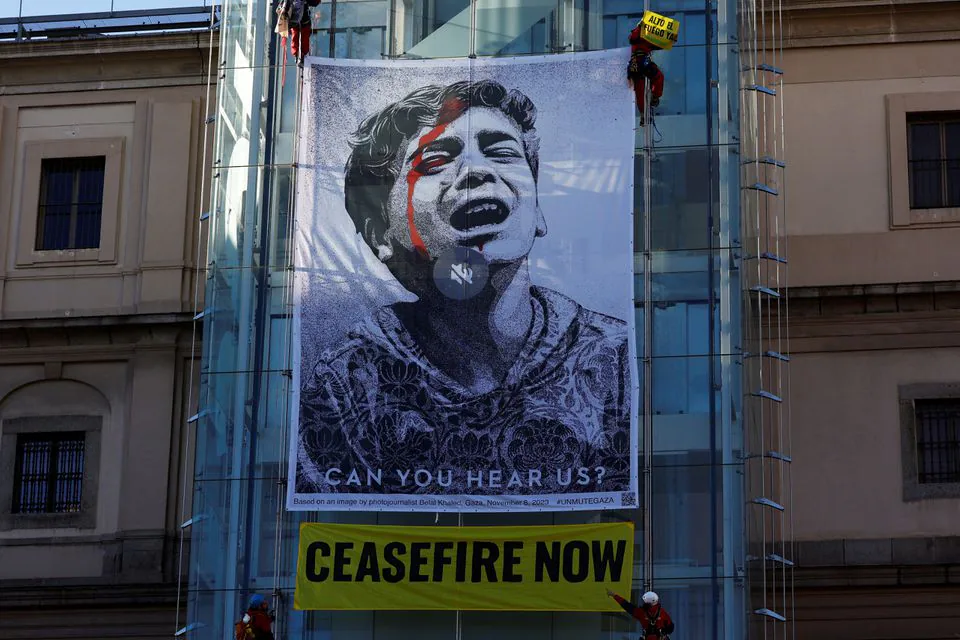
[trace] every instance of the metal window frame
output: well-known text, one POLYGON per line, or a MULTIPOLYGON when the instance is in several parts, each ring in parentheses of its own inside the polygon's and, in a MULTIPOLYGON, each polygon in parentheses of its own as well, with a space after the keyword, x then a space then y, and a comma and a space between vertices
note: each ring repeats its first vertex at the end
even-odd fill
POLYGON ((960 112, 960 91, 928 91, 920 93, 888 94, 884 96, 886 109, 889 229, 942 228, 946 226, 960 226, 960 206, 934 209, 911 209, 910 204, 910 187, 908 155, 908 120, 921 117, 925 114, 935 114, 947 112, 960 112))
POLYGON ((0 419, 0 531, 38 529, 54 529, 65 528, 92 529, 96 528, 100 470, 101 438, 104 415, 45 415, 8 418, 0 419), (14 477, 17 460, 17 440, 20 435, 80 432, 85 434, 83 453, 84 459, 80 511, 45 513, 13 513, 14 477))
MULTIPOLYGON (((51 267, 67 263, 93 265, 117 264, 118 255, 121 202, 124 197, 123 184, 126 180, 142 179, 137 169, 124 179, 125 147, 129 142, 126 136, 100 138, 85 138, 66 140, 29 140, 22 145, 23 177, 20 198, 18 239, 16 246, 16 268, 51 267), (42 161, 47 158, 106 156, 99 242, 98 248, 49 251, 36 249, 40 195, 40 178, 42 161)), ((130 102, 108 96, 103 99, 113 104, 130 102)), ((18 109, 34 105, 20 104, 18 109)), ((100 106, 84 103, 84 107, 100 106)))
POLYGON ((951 405, 954 412, 960 415, 960 400, 953 398, 924 398, 913 400, 917 428, 915 435, 916 439, 918 470, 918 483, 923 484, 954 483, 960 483, 960 468, 952 472, 947 471, 949 478, 941 480, 924 480, 924 470, 927 466, 924 462, 924 453, 930 454, 934 449, 953 442, 958 449, 954 452, 950 452, 948 448, 944 447, 947 456, 948 466, 957 467, 960 456, 960 444, 957 439, 960 429, 956 424, 952 426, 953 437, 939 438, 926 441, 921 437, 924 432, 923 425, 923 411, 920 405, 951 405))
POLYGON ((926 483, 919 483, 919 458, 917 433, 918 429, 915 406, 916 400, 960 400, 960 382, 904 384, 898 387, 901 441, 902 501, 907 502, 935 499, 953 499, 960 498, 960 482, 926 483))
POLYGON ((80 204, 95 204, 99 206, 98 216, 102 224, 107 159, 106 155, 92 155, 90 156, 64 157, 49 157, 41 159, 40 176, 40 188, 36 219, 37 227, 35 246, 36 251, 99 249, 100 243, 99 236, 95 246, 77 247, 77 230, 80 204), (69 206, 70 212, 68 238, 66 247, 43 247, 44 232, 46 217, 46 208, 51 205, 47 202, 47 185, 49 166, 54 162, 61 162, 73 166, 69 168, 72 176, 72 188, 69 206), (101 195, 98 203, 79 203, 80 173, 84 170, 83 163, 98 158, 102 163, 102 174, 100 188, 101 195))
MULTIPOLYGON (((17 434, 11 512, 15 514, 64 513, 74 513, 75 511, 57 509, 57 504, 55 486, 62 474, 59 457, 60 447, 64 442, 79 443, 85 446, 86 438, 86 431, 52 431, 48 432, 17 434), (36 442, 42 442, 51 444, 47 467, 44 471, 45 481, 44 511, 34 511, 23 511, 21 491, 23 484, 23 464, 26 452, 24 445, 36 442)), ((81 475, 78 480, 80 487, 77 511, 82 507, 83 483, 83 472, 85 461, 84 452, 81 447, 81 475)))
POLYGON ((949 203, 950 186, 947 163, 952 160, 960 161, 960 157, 955 159, 947 157, 946 124, 960 124, 960 111, 942 111, 940 112, 912 112, 907 114, 907 156, 909 196, 909 206, 911 210, 919 210, 942 209, 960 206, 960 203, 949 203), (913 186, 915 182, 914 173, 914 163, 918 161, 913 158, 913 150, 911 130, 914 125, 928 125, 933 124, 938 125, 939 143, 939 156, 937 160, 940 164, 940 191, 938 205, 930 207, 915 207, 913 186))

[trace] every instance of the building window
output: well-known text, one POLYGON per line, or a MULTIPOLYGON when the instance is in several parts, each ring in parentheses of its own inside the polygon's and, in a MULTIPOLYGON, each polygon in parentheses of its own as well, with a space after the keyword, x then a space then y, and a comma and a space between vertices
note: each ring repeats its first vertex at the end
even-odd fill
POLYGON ((960 112, 934 112, 908 115, 908 151, 910 194, 910 209, 928 209, 960 207, 960 112))
POLYGON ((916 439, 918 482, 922 484, 935 483, 960 483, 960 399, 919 399, 914 401, 916 421, 916 439))
POLYGON ((80 511, 84 465, 85 432, 61 432, 57 433, 21 434, 17 437, 17 447, 15 467, 12 512, 20 514, 63 513, 75 513, 80 511))
POLYGON ((106 158, 102 156, 69 158, 46 158, 42 160, 41 169, 40 199, 38 205, 36 250, 54 250, 97 249, 100 243, 106 158))

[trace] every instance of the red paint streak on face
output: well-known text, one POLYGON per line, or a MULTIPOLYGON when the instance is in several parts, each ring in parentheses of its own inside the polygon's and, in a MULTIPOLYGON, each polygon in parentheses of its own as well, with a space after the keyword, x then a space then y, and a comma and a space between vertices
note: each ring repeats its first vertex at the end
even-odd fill
MULTIPOLYGON (((408 192, 407 197, 407 217, 410 236, 412 244, 419 254, 426 258, 430 257, 423 241, 417 229, 414 218, 413 194, 416 183, 423 175, 416 169, 422 161, 422 150, 415 155, 411 162, 411 169, 407 175, 408 192)), ((458 98, 452 97, 445 101, 440 110, 437 125, 418 140, 417 147, 421 149, 426 145, 435 140, 444 132, 449 123, 461 116, 468 106, 466 102, 458 98)))
MULTIPOLYGON (((424 257, 429 258, 429 254, 415 224, 413 198, 416 182, 423 176, 416 169, 422 160, 422 151, 419 151, 411 162, 411 169, 407 175, 408 192, 407 197, 407 215, 408 225, 411 241, 415 249, 424 257)), ((444 123, 435 127, 420 138, 417 146, 421 148, 434 140, 442 134, 448 125, 444 123)))

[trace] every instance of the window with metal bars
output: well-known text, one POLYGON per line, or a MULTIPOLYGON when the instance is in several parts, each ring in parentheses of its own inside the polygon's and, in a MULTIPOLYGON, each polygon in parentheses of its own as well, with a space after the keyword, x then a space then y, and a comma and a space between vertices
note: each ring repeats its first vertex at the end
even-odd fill
POLYGON ((35 246, 36 250, 63 250, 99 248, 103 202, 104 180, 106 158, 102 156, 71 158, 48 158, 42 160, 37 236, 35 246))
POLYGON ((918 482, 922 484, 933 483, 960 483, 960 399, 919 399, 914 401, 916 420, 918 482))
POLYGON ((918 209, 960 207, 960 112, 934 112, 908 115, 908 148, 910 195, 910 209, 918 209))
POLYGON ((12 512, 22 514, 59 513, 72 513, 80 511, 84 462, 85 432, 58 432, 37 434, 21 434, 17 436, 12 512))

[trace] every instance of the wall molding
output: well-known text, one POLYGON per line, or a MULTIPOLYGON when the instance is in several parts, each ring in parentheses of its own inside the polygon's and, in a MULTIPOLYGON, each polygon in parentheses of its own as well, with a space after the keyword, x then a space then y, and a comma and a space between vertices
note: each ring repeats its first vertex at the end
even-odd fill
POLYGON ((803 353, 960 347, 960 281, 943 282, 790 288, 786 293, 789 304, 789 331, 792 353, 803 353))
MULTIPOLYGON (((832 1, 787 0, 783 5, 783 48, 796 48, 943 41, 960 39, 960 3, 956 0, 909 0, 893 2, 879 0, 859 1, 842 0, 832 1)), ((780 24, 775 20, 770 19, 766 24, 780 24)))

